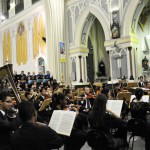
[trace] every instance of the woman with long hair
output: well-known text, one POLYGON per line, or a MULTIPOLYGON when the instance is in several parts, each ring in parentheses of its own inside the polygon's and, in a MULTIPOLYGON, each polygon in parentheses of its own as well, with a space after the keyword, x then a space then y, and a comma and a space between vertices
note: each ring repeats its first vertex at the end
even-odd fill
POLYGON ((117 138, 113 141, 118 144, 115 144, 116 148, 121 147, 122 147, 126 146, 127 142, 126 143, 127 133, 126 128, 126 124, 122 119, 118 117, 113 113, 109 110, 106 109, 107 99, 106 95, 102 94, 99 94, 95 99, 94 103, 93 108, 89 113, 88 118, 90 125, 91 129, 94 129, 102 131, 106 134, 109 136, 107 137, 114 138, 112 139, 117 138), (111 130, 114 129, 114 127, 116 131, 112 136, 111 130), (120 142, 117 142, 118 141, 120 142))

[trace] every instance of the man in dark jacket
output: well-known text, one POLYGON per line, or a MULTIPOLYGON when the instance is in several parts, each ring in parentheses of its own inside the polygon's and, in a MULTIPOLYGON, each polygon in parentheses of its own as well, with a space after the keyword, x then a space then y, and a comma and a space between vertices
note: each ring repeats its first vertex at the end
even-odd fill
POLYGON ((9 119, 7 115, 10 110, 11 110, 12 106, 12 100, 9 94, 8 93, 0 92, 0 150, 10 150, 10 139, 9 141, 11 133, 19 127, 20 123, 16 118, 12 119, 11 118, 11 122, 9 119))
POLYGON ((60 148, 63 144, 63 140, 61 136, 59 136, 56 132, 46 125, 41 123, 39 123, 36 121, 37 117, 37 114, 34 107, 33 103, 28 101, 23 101, 25 102, 21 102, 19 106, 19 114, 20 118, 22 121, 23 122, 21 127, 11 136, 11 141, 12 149, 15 150, 45 150, 56 149, 60 148))

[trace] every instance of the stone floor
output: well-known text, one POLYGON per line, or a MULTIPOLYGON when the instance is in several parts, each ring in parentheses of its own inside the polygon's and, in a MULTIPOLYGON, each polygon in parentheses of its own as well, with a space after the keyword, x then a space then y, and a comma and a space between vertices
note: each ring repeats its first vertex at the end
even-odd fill
MULTIPOLYGON (((135 140, 134 145, 134 149, 132 150, 145 150, 144 144, 145 145, 144 139, 140 137, 136 137, 135 140)), ((81 150, 90 150, 92 149, 88 146, 87 142, 82 148, 81 150)), ((59 149, 59 150, 63 150, 63 147, 59 149)), ((130 146, 131 148, 131 143, 130 146)), ((129 150, 131 149, 130 147, 129 150)))

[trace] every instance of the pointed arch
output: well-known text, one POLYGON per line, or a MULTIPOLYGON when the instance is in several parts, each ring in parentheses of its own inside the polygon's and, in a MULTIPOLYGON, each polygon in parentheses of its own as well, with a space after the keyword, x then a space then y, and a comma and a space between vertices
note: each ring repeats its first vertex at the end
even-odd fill
MULTIPOLYGON (((137 7, 141 2, 142 4, 141 0, 134 0, 130 1, 130 4, 129 4, 124 17, 123 22, 123 28, 122 26, 123 31, 122 32, 123 36, 130 36, 131 32, 131 27, 132 21, 134 17, 137 7)), ((141 13, 140 11, 139 14, 141 13)))
POLYGON ((75 45, 80 45, 81 40, 81 36, 82 32, 86 19, 90 13, 94 15, 99 21, 101 24, 104 31, 105 36, 105 40, 110 40, 111 34, 109 21, 108 21, 106 16, 105 15, 97 6, 90 4, 89 3, 89 7, 86 8, 83 13, 79 20, 79 23, 78 21, 77 26, 75 30, 75 35, 74 37, 75 45))

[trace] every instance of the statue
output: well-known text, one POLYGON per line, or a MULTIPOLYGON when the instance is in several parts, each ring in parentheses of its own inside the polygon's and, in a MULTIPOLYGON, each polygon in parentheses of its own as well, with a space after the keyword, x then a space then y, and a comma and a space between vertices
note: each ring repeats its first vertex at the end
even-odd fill
POLYGON ((145 69, 143 70, 148 70, 148 59, 146 57, 145 55, 145 57, 142 61, 142 67, 145 69))
POLYGON ((120 26, 118 22, 114 22, 116 21, 113 19, 113 23, 110 28, 112 33, 112 39, 120 38, 120 26))
POLYGON ((98 68, 98 72, 99 76, 106 76, 105 69, 105 65, 102 59, 99 63, 98 68))

